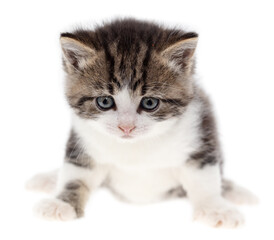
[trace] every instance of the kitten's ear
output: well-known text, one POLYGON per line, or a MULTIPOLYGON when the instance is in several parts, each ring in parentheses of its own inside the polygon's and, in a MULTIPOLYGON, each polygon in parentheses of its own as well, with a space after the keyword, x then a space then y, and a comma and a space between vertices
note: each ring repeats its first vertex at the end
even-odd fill
POLYGON ((197 44, 198 39, 198 35, 195 33, 189 33, 188 35, 189 37, 183 39, 176 42, 171 45, 170 45, 162 52, 162 56, 170 62, 177 67, 182 68, 184 68, 192 66, 193 61, 193 57, 197 44))
POLYGON ((71 37, 67 36, 67 34, 61 34, 60 41, 62 49, 64 60, 64 61, 78 70, 80 70, 84 68, 89 60, 95 57, 96 57, 96 51, 90 47, 75 39, 71 37))

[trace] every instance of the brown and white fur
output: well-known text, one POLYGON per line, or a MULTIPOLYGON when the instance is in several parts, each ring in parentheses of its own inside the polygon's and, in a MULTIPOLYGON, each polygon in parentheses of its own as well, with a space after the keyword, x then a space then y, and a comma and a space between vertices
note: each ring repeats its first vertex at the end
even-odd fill
POLYGON ((60 170, 52 173, 38 175, 28 182, 27 188, 54 193, 55 197, 41 201, 36 207, 36 211, 39 215, 48 219, 69 220, 83 216, 85 205, 91 193, 101 186, 106 186, 123 199, 137 203, 145 203, 159 201, 172 196, 187 196, 194 208, 194 218, 207 223, 212 226, 235 227, 243 224, 243 217, 230 202, 241 203, 254 203, 257 199, 250 192, 224 179, 222 172, 222 158, 214 118, 208 98, 196 82, 194 71, 194 56, 198 35, 193 32, 187 32, 177 29, 169 29, 156 24, 128 19, 108 23, 91 30, 78 29, 72 33, 62 33, 60 39, 63 52, 63 62, 66 75, 66 97, 72 110, 72 128, 66 151, 65 162, 60 170), (97 99, 103 96, 111 97, 115 104, 109 109, 100 109, 97 99), (151 111, 146 110, 141 103, 143 98, 152 98, 158 101, 157 107, 151 111))

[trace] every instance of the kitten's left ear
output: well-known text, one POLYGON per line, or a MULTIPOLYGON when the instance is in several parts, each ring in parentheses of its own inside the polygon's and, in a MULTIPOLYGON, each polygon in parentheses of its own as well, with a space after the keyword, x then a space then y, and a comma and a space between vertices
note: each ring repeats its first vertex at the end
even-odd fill
POLYGON ((90 47, 81 42, 67 34, 61 34, 60 41, 63 53, 63 56, 66 63, 78 70, 79 70, 83 69, 86 65, 88 60, 90 60, 96 57, 96 51, 90 47))
POLYGON ((193 61, 193 57, 197 44, 198 38, 198 34, 194 33, 189 33, 185 38, 176 42, 169 46, 163 51, 161 55, 166 59, 177 67, 182 68, 184 68, 192 66, 193 61))

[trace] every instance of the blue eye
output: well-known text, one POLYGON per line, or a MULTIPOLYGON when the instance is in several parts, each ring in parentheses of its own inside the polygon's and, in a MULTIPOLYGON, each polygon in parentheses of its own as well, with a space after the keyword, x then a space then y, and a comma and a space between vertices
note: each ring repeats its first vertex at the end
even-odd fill
POLYGON ((113 98, 110 96, 100 96, 102 97, 97 97, 96 100, 97 105, 100 110, 108 110, 114 107, 115 103, 113 98))
POLYGON ((144 97, 143 99, 142 97, 141 103, 142 104, 140 104, 143 109, 149 111, 155 111, 157 108, 159 104, 159 99, 158 99, 151 97, 144 97))

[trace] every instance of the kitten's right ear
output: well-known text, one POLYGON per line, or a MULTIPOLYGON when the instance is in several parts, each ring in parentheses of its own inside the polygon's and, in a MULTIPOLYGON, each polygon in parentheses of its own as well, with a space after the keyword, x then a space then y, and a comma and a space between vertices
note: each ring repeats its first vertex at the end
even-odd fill
POLYGON ((86 45, 72 37, 70 36, 74 36, 71 34, 61 34, 60 41, 65 62, 67 63, 76 69, 79 70, 83 69, 86 65, 88 61, 89 60, 95 57, 96 57, 96 51, 90 47, 86 45))

